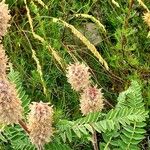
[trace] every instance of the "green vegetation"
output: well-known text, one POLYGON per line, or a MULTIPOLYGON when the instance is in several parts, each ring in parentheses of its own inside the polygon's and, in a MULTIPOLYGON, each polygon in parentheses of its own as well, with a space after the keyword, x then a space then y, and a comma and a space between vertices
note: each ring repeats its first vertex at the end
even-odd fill
MULTIPOLYGON (((92 140, 92 135, 96 132, 98 147, 101 150, 146 150, 150 149, 150 143, 149 139, 150 133, 149 110, 150 104, 150 48, 149 27, 143 19, 143 15, 150 9, 150 4, 149 0, 142 1, 138 0, 115 0, 68 0, 31 0, 5 0, 9 6, 11 17, 11 26, 2 41, 11 65, 8 74, 9 79, 15 84, 24 109, 25 121, 29 110, 29 104, 32 102, 47 102, 53 105, 54 111, 54 122, 53 120, 54 133, 52 141, 45 145, 45 150, 89 150, 93 149, 92 140), (82 115, 79 104, 80 94, 72 89, 66 78, 66 68, 68 64, 73 63, 78 61, 83 63, 90 67, 90 71, 92 75, 92 82, 102 89, 105 98, 104 109, 100 112, 91 113, 86 116, 82 115)), ((0 150, 31 150, 36 149, 31 143, 27 135, 19 125, 2 127, 0 134, 0 150)))

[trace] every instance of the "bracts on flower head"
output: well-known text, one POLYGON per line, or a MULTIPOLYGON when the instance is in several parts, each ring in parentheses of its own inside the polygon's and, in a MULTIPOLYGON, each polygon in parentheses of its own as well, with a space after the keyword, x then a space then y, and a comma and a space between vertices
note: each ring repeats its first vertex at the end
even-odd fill
POLYGON ((8 59, 6 55, 5 56, 5 51, 2 44, 0 44, 0 77, 6 77, 7 63, 8 59))
POLYGON ((92 112, 97 112, 102 111, 104 105, 103 102, 104 101, 102 91, 101 93, 101 89, 98 89, 97 86, 90 86, 85 89, 84 90, 82 94, 81 92, 80 103, 80 108, 83 115, 86 115, 92 112))
POLYGON ((39 149, 44 146, 44 144, 48 143, 53 135, 53 130, 52 126, 53 118, 53 110, 52 106, 48 106, 48 104, 47 103, 39 102, 33 102, 30 106, 30 110, 31 110, 28 116, 28 127, 30 131, 30 133, 29 135, 32 143, 39 149))
POLYGON ((7 3, 6 5, 4 0, 1 2, 0 3, 0 41, 5 34, 6 34, 7 30, 7 29, 10 25, 9 22, 11 18, 10 14, 9 16, 9 11, 7 3))
POLYGON ((77 91, 81 91, 85 88, 90 84, 90 77, 89 66, 88 68, 85 64, 77 62, 78 63, 72 64, 71 64, 67 67, 67 71, 66 75, 68 79, 68 81, 71 85, 73 89, 77 91))
POLYGON ((7 124, 5 125, 11 124, 18 123, 18 121, 22 119, 22 112, 23 112, 20 99, 18 98, 16 90, 14 85, 7 80, 9 79, 4 78, 0 78, 0 124, 7 124))

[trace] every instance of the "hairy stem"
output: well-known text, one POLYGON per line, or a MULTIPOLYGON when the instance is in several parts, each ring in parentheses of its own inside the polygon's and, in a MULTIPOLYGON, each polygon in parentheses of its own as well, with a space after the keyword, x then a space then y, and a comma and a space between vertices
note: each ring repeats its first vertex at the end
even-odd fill
POLYGON ((18 121, 20 126, 24 129, 26 133, 30 134, 30 132, 26 124, 23 120, 20 120, 18 121))
POLYGON ((92 142, 94 149, 95 150, 100 150, 98 148, 97 137, 95 129, 94 132, 92 136, 92 142))

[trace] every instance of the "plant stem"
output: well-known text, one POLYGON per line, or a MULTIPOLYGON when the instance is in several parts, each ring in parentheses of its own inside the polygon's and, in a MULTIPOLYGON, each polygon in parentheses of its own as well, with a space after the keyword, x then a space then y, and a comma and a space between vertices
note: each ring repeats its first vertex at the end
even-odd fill
POLYGON ((125 22, 125 28, 129 27, 128 26, 128 21, 130 17, 131 10, 134 2, 134 0, 130 0, 129 5, 128 12, 125 22))
POLYGON ((20 126, 26 131, 26 133, 30 134, 30 132, 26 124, 23 120, 20 120, 18 121, 20 126))
POLYGON ((94 149, 95 150, 99 150, 98 147, 97 139, 96 132, 93 128, 93 130, 94 132, 92 136, 92 142, 94 149))

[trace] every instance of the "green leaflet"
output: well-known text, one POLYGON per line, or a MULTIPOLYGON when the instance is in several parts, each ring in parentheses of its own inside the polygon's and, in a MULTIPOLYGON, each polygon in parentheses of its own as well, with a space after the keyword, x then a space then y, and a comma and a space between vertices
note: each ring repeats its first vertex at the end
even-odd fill
POLYGON ((22 82, 21 81, 19 72, 15 71, 14 71, 11 67, 10 72, 8 75, 9 80, 15 84, 19 98, 21 99, 23 108, 24 108, 24 114, 26 115, 28 113, 29 109, 30 108, 28 108, 31 101, 31 100, 27 94, 26 93, 22 86, 22 82))
MULTIPOLYGON (((1 133, 0 135, 0 139, 4 142, 8 142, 8 139, 11 144, 11 148, 15 150, 36 150, 35 146, 31 143, 29 138, 28 136, 21 127, 17 125, 17 126, 10 127, 12 126, 6 126, 4 132, 3 131, 4 137, 1 133)), ((12 67, 8 76, 10 81, 14 83, 16 86, 16 87, 18 94, 19 97, 22 101, 22 105, 24 109, 24 113, 26 116, 29 110, 28 105, 29 107, 30 101, 31 101, 29 97, 23 89, 21 81, 19 72, 13 71, 12 67)), ((62 144, 58 141, 53 140, 53 142, 48 143, 45 147, 49 149, 50 150, 72 150, 66 144, 62 144)), ((73 136, 68 134, 72 132, 68 132, 67 136, 69 137, 71 142, 71 136, 73 136)))
MULTIPOLYGON (((144 122, 148 114, 149 113, 145 110, 140 85, 136 81, 132 81, 130 87, 125 91, 121 93, 118 98, 118 103, 115 108, 110 110, 106 115, 100 112, 94 113, 90 113, 88 116, 80 118, 75 121, 61 120, 57 123, 56 122, 57 134, 54 138, 53 141, 46 145, 46 148, 50 149, 63 150, 72 150, 65 144, 61 144, 58 138, 63 139, 63 143, 71 142, 75 136, 79 138, 85 137, 89 140, 91 140, 91 135, 93 132, 95 130, 103 135, 104 142, 100 144, 100 149, 103 150, 115 149, 122 150, 139 150, 138 144, 143 140, 145 131, 144 128, 146 124, 144 122)), ((23 150, 25 149, 34 150, 35 148, 31 143, 28 137, 24 132, 19 126, 11 127, 7 126, 4 132, 4 135, 0 135, 1 140, 5 142, 9 139, 12 148, 16 150, 23 150)), ((23 89, 20 78, 19 73, 11 69, 9 74, 9 78, 16 86, 19 96, 22 101, 22 105, 25 110, 25 116, 29 110, 28 107, 30 102, 30 98, 28 97, 23 89)))
MULTIPOLYGON (((128 118, 129 124, 128 122, 126 126, 123 124, 127 122, 119 122, 124 126, 120 126, 123 127, 118 131, 120 132, 116 131, 106 132, 103 136, 105 143, 102 143, 101 145, 101 149, 108 150, 106 149, 125 150, 138 150, 142 149, 137 145, 144 139, 145 130, 144 127, 146 126, 145 119, 147 118, 148 114, 144 107, 144 104, 141 91, 141 86, 136 81, 132 81, 131 84, 131 86, 125 91, 119 94, 118 101, 118 103, 116 107, 122 109, 127 108, 129 111, 132 107, 134 115, 132 117, 132 110, 131 112, 127 111, 124 112, 125 115, 127 113, 131 115, 128 118)), ((109 118, 114 115, 112 113, 108 113, 110 117, 109 118)), ((116 114, 114 114, 115 116, 116 119, 116 114)))
MULTIPOLYGON (((91 133, 93 128, 99 133, 104 132, 107 134, 108 131, 117 130, 115 129, 119 130, 122 126, 127 126, 135 122, 139 123, 145 121, 145 119, 147 116, 147 112, 143 110, 136 109, 124 107, 125 108, 119 108, 112 110, 107 114, 106 115, 104 119, 100 121, 90 122, 85 122, 84 123, 85 119, 84 117, 83 120, 80 118, 80 122, 76 121, 73 122, 69 121, 67 123, 66 119, 64 124, 60 124, 59 129, 60 132, 63 132, 63 136, 68 135, 68 130, 72 131, 71 130, 80 138, 82 137, 82 134, 88 135, 86 134, 91 133)), ((69 138, 69 142, 70 140, 72 138, 69 138)), ((59 122, 62 123, 63 123, 63 121, 59 122)), ((88 117, 87 115, 86 119, 88 117)), ((91 117, 92 113, 90 116, 91 117)))
POLYGON ((58 124, 58 128, 59 132, 63 134, 62 139, 68 139, 70 143, 73 139, 71 137, 75 135, 80 138, 84 136, 85 135, 90 136, 94 128, 97 132, 102 133, 105 142, 101 143, 100 145, 100 149, 105 150, 113 149, 124 150, 124 149, 129 150, 134 149, 132 150, 137 150, 139 149, 138 145, 144 137, 145 130, 143 128, 147 125, 143 122, 147 119, 148 113, 145 109, 143 103, 143 99, 141 93, 141 88, 139 84, 135 81, 132 81, 130 87, 125 91, 120 94, 118 98, 119 101, 116 108, 111 110, 106 114, 98 113, 92 113, 87 116, 74 121, 61 120, 58 124))

